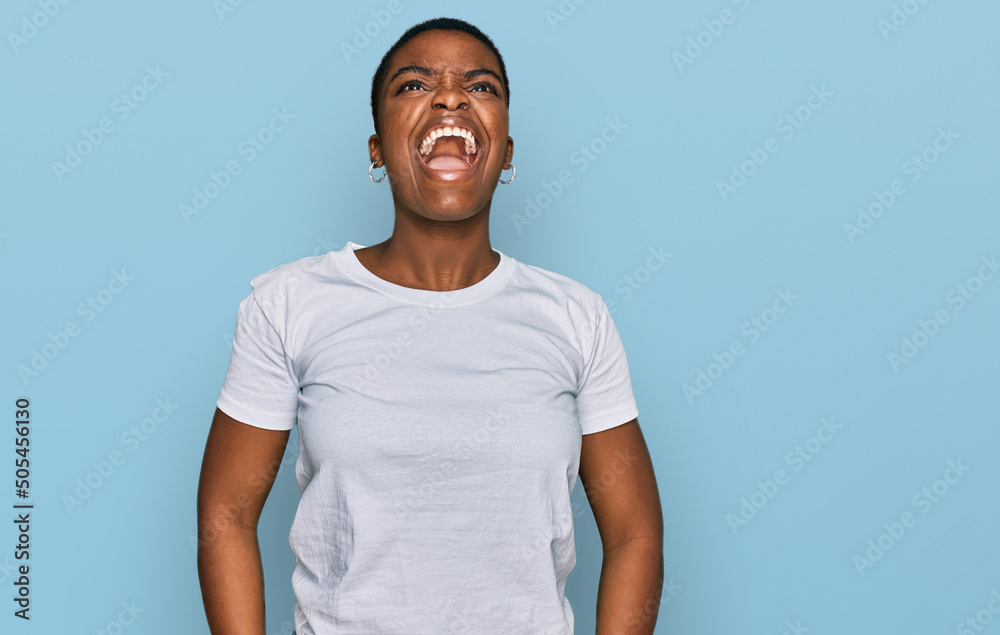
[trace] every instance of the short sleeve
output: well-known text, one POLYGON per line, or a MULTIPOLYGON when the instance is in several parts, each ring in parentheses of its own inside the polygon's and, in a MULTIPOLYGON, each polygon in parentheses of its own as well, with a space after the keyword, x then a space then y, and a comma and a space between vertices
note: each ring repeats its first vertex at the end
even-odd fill
POLYGON ((597 317, 593 324, 593 331, 583 338, 585 343, 589 342, 590 348, 585 351, 585 364, 577 394, 577 405, 579 420, 583 435, 598 432, 629 422, 638 416, 637 404, 634 396, 629 368, 623 343, 605 303, 600 299, 597 317))
POLYGON ((257 427, 275 430, 289 430, 296 424, 298 403, 298 383, 278 332, 268 319, 253 290, 239 305, 231 356, 224 382, 217 403, 218 408, 236 420, 257 427))

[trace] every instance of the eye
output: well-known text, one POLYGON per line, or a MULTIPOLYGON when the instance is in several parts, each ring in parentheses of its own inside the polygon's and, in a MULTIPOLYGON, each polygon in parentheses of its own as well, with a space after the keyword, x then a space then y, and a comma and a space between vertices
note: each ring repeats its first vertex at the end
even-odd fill
POLYGON ((497 95, 498 91, 495 85, 489 82, 483 82, 479 82, 473 85, 471 89, 474 92, 478 92, 478 89, 482 88, 497 95))
POLYGON ((400 85, 396 92, 397 95, 403 92, 408 92, 408 87, 415 87, 419 89, 423 87, 423 83, 418 80, 409 80, 400 85))

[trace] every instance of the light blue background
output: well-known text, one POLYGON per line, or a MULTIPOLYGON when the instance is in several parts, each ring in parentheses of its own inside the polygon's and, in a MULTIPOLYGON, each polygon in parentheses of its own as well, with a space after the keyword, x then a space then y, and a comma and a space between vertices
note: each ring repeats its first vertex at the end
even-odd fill
MULTIPOLYGON (((389 187, 368 181, 369 81, 382 53, 410 25, 441 14, 468 19, 492 36, 504 56, 511 80, 511 125, 517 181, 497 188, 492 213, 491 243, 514 258, 578 279, 606 298, 626 346, 643 429, 654 459, 665 516, 666 585, 656 633, 767 634, 947 634, 978 612, 983 633, 1000 632, 1000 617, 988 609, 992 589, 1000 589, 998 427, 1000 277, 980 281, 961 307, 947 299, 1000 252, 996 196, 1000 4, 985 2, 634 2, 563 2, 564 20, 551 22, 560 4, 512 1, 477 9, 463 3, 401 1, 402 10, 349 60, 341 49, 388 3, 244 2, 220 16, 210 1, 68 3, 23 44, 10 41, 40 9, 37 1, 15 0, 0 9, 6 48, 0 47, 0 251, 4 378, 0 413, 11 428, 16 397, 32 400, 32 621, 25 625, 5 600, 0 632, 96 633, 119 620, 123 602, 142 609, 125 634, 207 633, 193 549, 197 479, 207 432, 229 358, 237 305, 255 275, 290 260, 387 238, 393 225, 389 187), (201 213, 185 222, 178 207, 234 159, 242 170, 201 213), (51 167, 105 117, 115 126, 77 168, 59 178, 51 167), (906 191, 853 242, 843 228, 898 178, 906 191), (771 137, 777 150, 735 192, 723 197, 717 186, 771 137), (745 525, 726 520, 781 468, 789 479, 745 525), (251 162, 237 147, 269 122, 274 108, 295 116, 251 162), (18 372, 72 319, 81 329, 35 377, 18 372), (824 417, 843 427, 797 472, 785 456, 815 435, 824 417), (888 357, 940 310, 947 318, 906 363, 893 367, 888 357), (125 460, 70 511, 64 499, 117 449, 125 460), (105 288, 115 269, 135 278, 89 321, 76 308, 105 288), (167 74, 126 119, 113 102, 142 81, 150 66, 167 74), (869 568, 855 562, 906 511, 916 520, 869 568), (565 169, 574 179, 519 232, 513 221, 565 169), (179 406, 144 442, 122 436, 152 413, 159 398, 179 406), (941 128, 958 136, 914 182, 906 163, 933 145, 941 128), (585 168, 575 153, 601 136, 609 118, 626 126, 585 168), (948 460, 971 468, 930 506, 921 491, 945 476, 948 460), (787 139, 774 124, 799 108, 806 121, 787 139), (727 368, 709 366, 735 340, 745 347, 727 368), (778 289, 799 296, 784 313, 768 314, 778 289), (717 377, 702 395, 685 396, 701 370, 717 377), (777 319, 755 340, 743 324, 754 318, 777 319), (656 247, 671 255, 659 270, 642 269, 656 247), (883 31, 895 8, 913 13, 896 30, 883 31), (813 87, 829 95, 817 110, 807 105, 813 87)), ((293 478, 296 432, 260 524, 270 634, 290 631, 294 558, 286 540, 299 494, 293 478)), ((601 551, 593 516, 578 485, 577 562, 567 589, 580 633, 592 633, 601 551)), ((14 597, 13 524, 0 536, 3 597, 14 597)), ((3 483, 13 484, 13 447, 0 462, 3 483)))

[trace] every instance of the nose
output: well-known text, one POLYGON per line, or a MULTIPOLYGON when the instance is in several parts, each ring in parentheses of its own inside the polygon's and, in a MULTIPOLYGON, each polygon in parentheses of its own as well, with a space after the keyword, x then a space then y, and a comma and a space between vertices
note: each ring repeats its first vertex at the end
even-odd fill
POLYGON ((437 90, 433 98, 433 108, 437 109, 454 110, 468 107, 468 103, 465 91, 460 87, 453 84, 443 84, 437 90))

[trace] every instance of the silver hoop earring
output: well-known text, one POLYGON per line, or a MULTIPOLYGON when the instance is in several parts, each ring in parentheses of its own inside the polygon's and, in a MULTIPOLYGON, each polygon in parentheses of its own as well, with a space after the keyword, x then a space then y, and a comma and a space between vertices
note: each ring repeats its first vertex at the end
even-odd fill
POLYGON ((381 182, 386 176, 386 171, 383 167, 383 173, 381 177, 377 180, 372 176, 372 171, 375 166, 376 162, 373 161, 371 164, 368 172, 371 180, 376 183, 381 182))
POLYGON ((499 179, 500 184, 508 184, 514 180, 516 176, 516 170, 515 166, 511 163, 512 174, 510 178, 506 181, 502 180, 504 179, 499 179))

